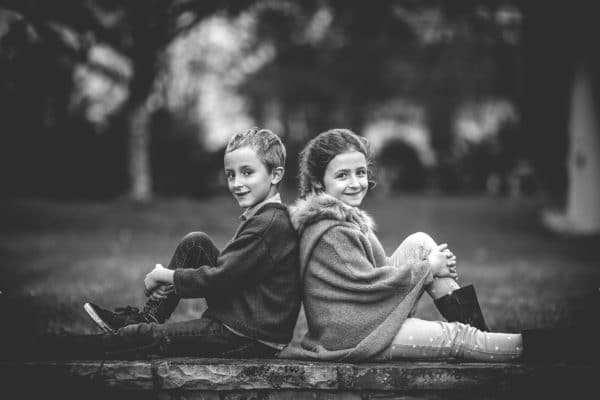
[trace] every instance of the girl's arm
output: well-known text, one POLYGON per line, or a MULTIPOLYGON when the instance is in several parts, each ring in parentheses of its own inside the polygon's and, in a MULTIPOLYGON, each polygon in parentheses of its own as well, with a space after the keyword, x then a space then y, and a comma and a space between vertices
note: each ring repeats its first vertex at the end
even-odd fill
POLYGON ((352 228, 344 226, 336 226, 327 231, 321 238, 312 253, 311 272, 312 276, 321 282, 325 282, 329 288, 327 296, 350 299, 355 299, 359 296, 363 301, 370 302, 377 301, 397 294, 399 290, 411 289, 417 282, 422 280, 426 284, 433 279, 429 262, 425 260, 421 261, 411 261, 401 265, 375 267, 368 255, 368 239, 352 228))

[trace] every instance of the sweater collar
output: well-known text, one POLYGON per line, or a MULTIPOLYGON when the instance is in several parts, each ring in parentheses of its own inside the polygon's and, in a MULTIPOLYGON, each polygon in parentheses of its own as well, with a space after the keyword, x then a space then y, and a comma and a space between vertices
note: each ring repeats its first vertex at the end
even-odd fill
POLYGON ((358 226, 361 231, 365 232, 374 229, 375 225, 373 219, 364 211, 356 207, 351 206, 325 193, 309 194, 303 199, 298 199, 293 205, 289 207, 292 225, 301 234, 304 229, 310 225, 319 221, 328 219, 333 220, 349 222, 358 226))
POLYGON ((264 205, 270 203, 277 203, 281 204, 281 197, 279 193, 276 194, 251 207, 245 209, 243 213, 239 216, 241 221, 245 221, 255 215, 258 210, 264 205))

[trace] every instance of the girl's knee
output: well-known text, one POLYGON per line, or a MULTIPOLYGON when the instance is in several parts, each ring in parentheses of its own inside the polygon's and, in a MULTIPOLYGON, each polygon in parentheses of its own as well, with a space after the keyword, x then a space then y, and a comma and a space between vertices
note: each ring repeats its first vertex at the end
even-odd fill
POLYGON ((417 253, 418 259, 425 259, 428 255, 431 250, 437 246, 436 242, 435 242, 431 236, 426 233, 422 232, 417 232, 408 236, 399 247, 406 249, 413 249, 412 251, 417 253))
POLYGON ((431 245, 435 246, 437 244, 436 243, 432 237, 428 234, 424 232, 415 232, 407 237, 407 240, 418 243, 427 247, 427 246, 431 245))

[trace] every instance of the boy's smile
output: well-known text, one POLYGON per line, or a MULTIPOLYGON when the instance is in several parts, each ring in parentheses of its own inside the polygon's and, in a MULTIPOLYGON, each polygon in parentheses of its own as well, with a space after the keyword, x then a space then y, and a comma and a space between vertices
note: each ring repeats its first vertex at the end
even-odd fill
POLYGON ((236 199, 240 207, 245 208, 252 207, 271 197, 277 193, 277 184, 281 178, 276 174, 269 172, 253 148, 246 146, 224 154, 224 168, 229 190, 236 199))

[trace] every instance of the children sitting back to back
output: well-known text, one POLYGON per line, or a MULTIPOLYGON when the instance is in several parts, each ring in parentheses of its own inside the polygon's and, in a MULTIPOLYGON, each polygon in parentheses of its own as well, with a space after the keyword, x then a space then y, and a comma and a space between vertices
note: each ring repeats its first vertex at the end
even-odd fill
POLYGON ((281 203, 278 187, 283 177, 286 153, 285 148, 278 136, 266 129, 254 128, 231 137, 225 152, 224 167, 228 188, 242 209, 241 222, 233 237, 220 252, 206 233, 194 232, 186 235, 178 245, 167 268, 159 264, 146 275, 144 282, 148 299, 142 311, 132 307, 117 308, 114 313, 91 303, 86 303, 84 308, 101 329, 121 340, 123 347, 141 346, 147 343, 152 351, 167 354, 237 357, 270 357, 290 341, 300 306, 300 292, 297 236, 291 224, 286 206, 281 203), (208 308, 201 318, 183 322, 164 323, 176 308, 180 298, 205 298, 208 308))

